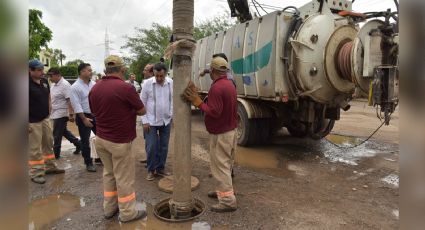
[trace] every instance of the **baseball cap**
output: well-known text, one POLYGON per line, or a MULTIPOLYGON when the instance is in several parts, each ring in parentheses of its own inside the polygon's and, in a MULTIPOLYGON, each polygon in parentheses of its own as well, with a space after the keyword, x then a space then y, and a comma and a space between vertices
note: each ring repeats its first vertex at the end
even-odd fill
POLYGON ((124 66, 124 62, 123 59, 116 55, 112 55, 108 56, 105 60, 104 59, 105 67, 113 67, 124 66))
POLYGON ((44 69, 44 64, 38 60, 36 59, 32 59, 34 60, 30 60, 29 63, 29 68, 42 69, 44 69))
POLYGON ((220 57, 216 57, 212 59, 210 66, 213 69, 220 71, 227 71, 228 67, 228 63, 227 62, 224 58, 220 57))

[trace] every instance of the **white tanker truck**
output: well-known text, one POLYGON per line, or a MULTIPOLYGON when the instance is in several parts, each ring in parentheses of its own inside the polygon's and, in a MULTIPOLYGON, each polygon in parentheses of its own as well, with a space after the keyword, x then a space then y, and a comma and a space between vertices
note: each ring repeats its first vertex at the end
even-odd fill
POLYGON ((324 138, 332 129, 335 121, 340 119, 340 109, 346 110, 350 108, 349 103, 356 88, 363 94, 368 96, 370 104, 377 107, 383 115, 384 121, 387 125, 398 101, 398 12, 381 12, 359 13, 352 12, 352 1, 340 0, 315 0, 299 8, 289 7, 252 20, 246 1, 228 0, 232 16, 237 16, 241 22, 229 29, 198 40, 192 66, 192 80, 206 100, 208 91, 212 82, 210 77, 198 77, 199 71, 207 67, 214 53, 225 53, 228 58, 232 74, 236 82, 238 98, 238 144, 243 146, 264 143, 272 133, 283 127, 287 128, 290 134, 297 137, 324 138))

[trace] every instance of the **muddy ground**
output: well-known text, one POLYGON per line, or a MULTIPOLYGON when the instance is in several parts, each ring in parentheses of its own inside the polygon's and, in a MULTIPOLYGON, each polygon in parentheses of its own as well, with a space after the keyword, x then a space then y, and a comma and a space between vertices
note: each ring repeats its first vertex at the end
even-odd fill
MULTIPOLYGON (((341 113, 341 120, 337 122, 332 135, 320 141, 305 140, 289 137, 284 129, 266 146, 247 148, 239 147, 237 151, 234 184, 237 196, 239 208, 235 213, 219 214, 208 211, 195 221, 179 224, 171 224, 160 221, 152 213, 152 206, 171 195, 158 190, 157 185, 159 178, 152 182, 145 180, 146 170, 143 163, 136 161, 136 187, 138 206, 149 211, 146 219, 129 224, 120 224, 116 219, 104 221, 102 209, 102 171, 100 166, 97 173, 88 173, 85 169, 81 155, 72 155, 73 147, 65 140, 62 157, 58 162, 59 166, 66 168, 66 174, 47 176, 47 184, 39 185, 30 182, 29 229, 398 229, 398 177, 399 173, 398 132, 398 113, 394 114, 391 125, 383 128, 369 142, 356 148, 350 149, 346 148, 359 142, 370 134, 380 123, 373 108, 368 107, 364 101, 354 101, 350 111, 341 113), (327 140, 329 140, 345 148, 338 148, 327 140)), ((206 192, 213 189, 212 179, 208 175, 208 134, 205 129, 201 115, 194 111, 192 118, 192 133, 193 173, 200 181, 200 187, 192 194, 205 202, 208 207, 216 201, 206 196, 206 192)), ((135 142, 134 151, 138 160, 144 158, 143 138, 138 137, 135 142)), ((169 157, 167 163, 169 171, 172 165, 173 142, 171 138, 169 157)), ((71 126, 73 132, 77 134, 75 127, 71 126)), ((142 130, 138 125, 138 135, 142 130)))

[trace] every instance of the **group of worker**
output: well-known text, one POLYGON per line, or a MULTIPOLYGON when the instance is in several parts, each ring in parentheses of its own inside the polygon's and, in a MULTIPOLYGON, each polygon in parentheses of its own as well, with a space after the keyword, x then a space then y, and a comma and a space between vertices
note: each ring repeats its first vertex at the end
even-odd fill
MULTIPOLYGON (((173 80, 168 77, 165 63, 148 64, 143 71, 145 78, 141 87, 140 96, 134 82, 124 82, 127 69, 122 58, 112 55, 105 59, 105 76, 95 83, 91 80, 92 70, 89 63, 81 63, 78 67, 79 78, 72 86, 60 75, 59 68, 50 68, 46 75, 52 83, 50 88, 44 73, 44 66, 39 60, 30 60, 29 65, 29 161, 31 181, 43 185, 46 181, 43 175, 65 173, 63 169, 57 168, 55 161, 60 155, 62 135, 76 146, 75 155, 81 150, 87 172, 96 172, 90 153, 90 139, 91 131, 95 134, 95 148, 100 159, 96 161, 103 165, 104 215, 107 220, 119 213, 119 221, 126 222, 146 217, 146 211, 136 209, 135 178, 135 160, 131 148, 136 135, 136 117, 141 116, 147 161, 147 180, 154 180, 156 176, 171 175, 165 170, 173 113, 173 80), (81 139, 76 138, 66 127, 67 122, 75 120, 81 139), (53 120, 53 132, 49 119, 53 120)), ((181 95, 183 100, 190 102, 205 113, 205 124, 210 136, 210 165, 212 174, 217 182, 216 190, 207 193, 209 197, 217 198, 219 202, 211 207, 211 211, 220 212, 236 211, 237 207, 232 182, 231 174, 236 143, 237 107, 235 85, 228 75, 229 68, 226 57, 213 56, 208 72, 213 81, 208 96, 208 102, 204 103, 198 94, 195 85, 191 82, 181 95)))

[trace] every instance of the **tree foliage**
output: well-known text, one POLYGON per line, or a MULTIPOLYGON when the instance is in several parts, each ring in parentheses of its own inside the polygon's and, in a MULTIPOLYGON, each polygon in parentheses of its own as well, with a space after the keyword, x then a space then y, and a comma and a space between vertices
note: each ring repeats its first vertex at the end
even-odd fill
POLYGON ((72 65, 77 66, 82 63, 84 63, 84 61, 80 59, 77 59, 69 61, 66 63, 67 66, 72 65))
POLYGON ((154 63, 159 61, 163 54, 169 42, 172 31, 170 27, 161 25, 157 23, 153 23, 151 28, 147 29, 141 28, 135 28, 137 34, 133 37, 126 36, 126 44, 121 48, 129 49, 133 56, 130 57, 126 57, 125 60, 130 66, 130 72, 135 73, 139 82, 142 78, 142 71, 145 65, 149 63, 154 63))
POLYGON ((29 12, 29 57, 30 59, 39 57, 38 56, 38 54, 43 47, 48 48, 47 44, 52 38, 52 31, 46 26, 44 24, 41 19, 42 19, 42 12, 39 10, 34 9, 30 9, 29 12))
MULTIPOLYGON (((163 55, 165 50, 169 44, 169 42, 172 32, 172 30, 170 26, 153 23, 151 28, 135 28, 135 36, 126 36, 126 44, 120 48, 122 48, 130 50, 131 56, 123 58, 130 67, 130 71, 136 74, 138 82, 142 79, 142 71, 145 65, 149 63, 157 63, 163 55)), ((194 38, 197 40, 217 32, 228 29, 236 23, 232 19, 231 21, 228 12, 227 14, 219 15, 209 20, 202 21, 196 24, 194 30, 194 38)))
POLYGON ((75 65, 67 65, 59 67, 59 70, 62 76, 64 76, 68 78, 77 78, 78 74, 78 67, 75 65))
POLYGON ((54 66, 62 66, 62 61, 66 59, 66 55, 64 54, 63 53, 61 49, 51 49, 49 48, 48 50, 51 54, 51 65, 54 66))
POLYGON ((220 31, 228 30, 231 26, 235 25, 235 21, 234 20, 230 20, 230 16, 229 13, 224 13, 226 14, 219 15, 209 20, 202 21, 197 23, 196 24, 194 28, 193 35, 195 40, 199 40, 200 39, 211 35, 220 31))

